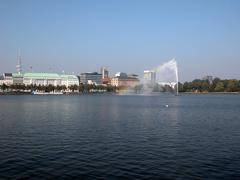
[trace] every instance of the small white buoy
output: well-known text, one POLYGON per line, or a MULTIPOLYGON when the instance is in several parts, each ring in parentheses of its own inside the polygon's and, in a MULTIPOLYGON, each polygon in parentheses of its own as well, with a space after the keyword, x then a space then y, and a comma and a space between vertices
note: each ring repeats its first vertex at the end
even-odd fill
POLYGON ((170 105, 165 105, 165 107, 168 107, 170 105))

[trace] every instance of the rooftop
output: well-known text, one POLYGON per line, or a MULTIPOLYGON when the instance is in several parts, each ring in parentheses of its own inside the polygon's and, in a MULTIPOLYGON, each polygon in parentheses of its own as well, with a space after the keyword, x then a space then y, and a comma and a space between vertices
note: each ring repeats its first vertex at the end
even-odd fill
POLYGON ((30 78, 33 77, 45 78, 49 78, 60 79, 60 78, 65 79, 78 79, 77 76, 73 75, 62 74, 52 73, 26 73, 22 76, 30 78))
POLYGON ((81 75, 103 75, 98 73, 99 72, 87 72, 85 73, 81 73, 81 75))

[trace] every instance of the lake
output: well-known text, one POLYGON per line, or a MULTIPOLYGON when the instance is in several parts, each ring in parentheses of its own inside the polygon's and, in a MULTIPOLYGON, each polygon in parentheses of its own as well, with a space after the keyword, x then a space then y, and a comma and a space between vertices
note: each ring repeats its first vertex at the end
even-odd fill
POLYGON ((180 96, 169 95, 147 96, 88 95, 36 96, 32 95, 6 96, 0 96, 0 179, 73 179, 161 179, 239 179, 240 175, 240 95, 208 94, 184 94, 180 96))

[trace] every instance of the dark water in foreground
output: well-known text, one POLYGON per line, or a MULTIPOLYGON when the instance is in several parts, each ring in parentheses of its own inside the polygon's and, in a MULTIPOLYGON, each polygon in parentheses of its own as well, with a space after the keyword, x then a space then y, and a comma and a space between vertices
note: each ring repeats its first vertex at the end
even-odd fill
POLYGON ((123 96, 101 95, 87 95, 85 96, 0 96, 0 179, 25 179, 29 178, 34 179, 60 178, 69 179, 75 178, 98 179, 157 179, 161 178, 172 179, 240 179, 240 95, 211 95, 153 96, 123 96))

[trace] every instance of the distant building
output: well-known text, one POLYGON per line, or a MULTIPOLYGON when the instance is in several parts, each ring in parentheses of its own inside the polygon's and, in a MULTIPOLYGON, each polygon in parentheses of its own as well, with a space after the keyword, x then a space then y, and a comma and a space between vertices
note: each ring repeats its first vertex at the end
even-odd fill
POLYGON ((100 71, 100 72, 102 75, 102 79, 108 78, 109 74, 109 73, 106 67, 102 67, 100 71))
POLYGON ((74 75, 59 74, 61 75, 59 75, 61 79, 61 85, 66 85, 64 86, 69 87, 75 85, 77 85, 78 87, 80 80, 79 82, 79 77, 74 75))
POLYGON ((3 75, 0 75, 0 85, 4 84, 4 79, 3 75))
POLYGON ((213 81, 213 76, 205 76, 201 79, 204 80, 208 80, 211 84, 213 81))
POLYGON ((102 83, 102 74, 100 74, 96 72, 89 72, 87 73, 81 73, 80 76, 80 82, 83 84, 90 84, 101 85, 102 83))
POLYGON ((64 85, 67 87, 69 87, 73 85, 79 85, 79 81, 77 76, 73 75, 69 75, 53 73, 25 73, 23 76, 23 83, 26 85, 41 85, 45 86, 50 85, 57 86, 64 85))
POLYGON ((2 83, 2 84, 11 85, 13 84, 13 78, 12 73, 4 73, 2 77, 3 78, 2 83))
POLYGON ((156 82, 156 72, 154 72, 156 71, 146 70, 145 69, 143 78, 144 84, 151 86, 155 86, 154 85, 156 82))
POLYGON ((23 85, 23 74, 19 73, 14 73, 12 74, 13 80, 13 84, 16 85, 23 85))
POLYGON ((15 73, 5 73, 1 76, 0 77, 0 84, 5 84, 9 86, 10 85, 14 85, 12 84, 17 85, 23 85, 23 74, 15 73))
POLYGON ((139 80, 137 75, 133 74, 131 75, 127 75, 126 73, 118 72, 120 73, 116 73, 115 75, 116 76, 112 78, 111 81, 111 85, 113 86, 117 86, 117 87, 121 86, 126 87, 133 87, 139 84, 139 80))
POLYGON ((102 75, 102 83, 104 84, 108 84, 110 82, 109 73, 109 72, 106 67, 102 67, 100 70, 100 72, 102 75))
POLYGON ((52 85, 54 86, 61 85, 61 79, 59 75, 55 73, 25 73, 24 76, 23 81, 25 85, 44 85, 42 86, 52 85))

